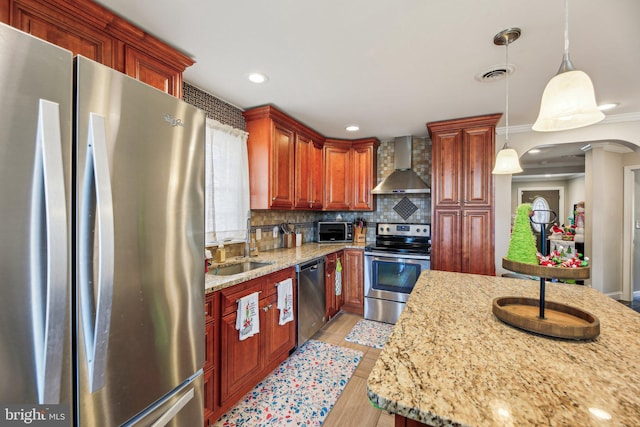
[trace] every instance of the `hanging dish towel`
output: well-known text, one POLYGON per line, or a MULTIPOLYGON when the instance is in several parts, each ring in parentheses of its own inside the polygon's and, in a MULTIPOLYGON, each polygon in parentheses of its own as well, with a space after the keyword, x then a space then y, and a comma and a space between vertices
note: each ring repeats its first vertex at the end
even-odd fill
POLYGON ((241 341, 254 335, 259 333, 258 291, 239 299, 238 304, 236 324, 236 328, 239 332, 239 338, 241 341))
POLYGON ((293 311, 293 290, 292 279, 290 278, 278 283, 277 288, 277 307, 280 311, 279 320, 279 325, 283 325, 289 322, 294 320, 293 311))
POLYGON ((340 295, 342 294, 342 267, 341 263, 340 258, 337 258, 336 264, 335 281, 335 295, 339 296, 340 295))

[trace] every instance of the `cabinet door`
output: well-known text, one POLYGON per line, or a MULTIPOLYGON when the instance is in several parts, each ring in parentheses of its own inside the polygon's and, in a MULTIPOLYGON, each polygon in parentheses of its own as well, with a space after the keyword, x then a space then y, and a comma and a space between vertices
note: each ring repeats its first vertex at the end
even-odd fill
POLYGON ((462 146, 461 133, 457 131, 433 134, 432 154, 433 170, 432 185, 433 203, 435 207, 442 206, 461 206, 461 193, 460 193, 462 166, 462 146))
POLYGON ((269 365, 275 363, 279 363, 283 355, 286 359, 289 351, 295 347, 295 320, 282 325, 279 324, 279 317, 280 311, 277 307, 277 294, 273 294, 265 300, 264 309, 265 316, 264 332, 263 336, 264 342, 265 365, 269 365))
POLYGON ((371 190, 373 189, 374 175, 377 172, 373 170, 375 153, 372 145, 354 147, 353 152, 353 179, 351 184, 353 187, 353 199, 352 210, 374 210, 373 197, 371 190))
POLYGON ((287 128, 279 124, 274 122, 272 144, 272 159, 270 164, 271 170, 271 183, 270 187, 271 201, 270 208, 278 208, 291 209, 293 206, 294 182, 294 132, 287 128))
POLYGON ((25 32, 69 50, 75 55, 79 54, 113 68, 117 68, 115 59, 117 55, 118 44, 115 38, 78 20, 64 14, 54 6, 50 6, 41 1, 31 0, 23 0, 21 1, 11 1, 8 7, 10 11, 9 24, 25 32))
POLYGON ((351 189, 352 185, 351 180, 351 151, 349 147, 341 146, 324 146, 324 164, 325 187, 324 210, 351 210, 351 189))
POLYGON ((460 272, 461 264, 460 231, 460 224, 461 218, 460 209, 435 209, 432 224, 432 241, 431 268, 435 270, 460 272))
POLYGON ((212 424, 217 420, 213 417, 216 407, 215 403, 217 398, 215 391, 216 391, 215 382, 215 369, 204 370, 203 378, 204 382, 204 425, 207 426, 212 424))
POLYGON ((182 99, 182 75, 181 71, 170 67, 147 54, 134 48, 126 46, 125 49, 125 67, 124 71, 126 74, 160 90, 173 95, 182 99))
POLYGON ((313 174, 313 143, 311 139, 297 133, 295 140, 295 178, 294 201, 294 207, 297 209, 310 209, 313 207, 312 198, 313 174))
POLYGON ((261 332, 242 341, 239 340, 239 331, 235 328, 236 316, 235 312, 222 317, 220 339, 221 356, 220 371, 221 387, 220 394, 221 404, 223 404, 243 387, 252 385, 260 379, 256 376, 261 374, 263 366, 263 353, 260 346, 262 330, 264 323, 264 312, 260 309, 261 332))
POLYGON ((462 182, 463 180, 463 206, 468 207, 491 207, 493 198, 492 193, 493 186, 492 181, 492 169, 494 152, 493 135, 493 127, 477 127, 463 130, 463 156, 464 160, 462 182))
POLYGON ((343 262, 344 260, 343 276, 344 310, 359 314, 364 314, 364 254, 363 250, 355 249, 344 249, 343 262))
POLYGON ((312 142, 310 153, 310 164, 311 184, 311 205, 313 210, 319 210, 323 208, 324 186, 324 170, 323 149, 321 145, 312 142))
POLYGON ((492 209, 464 209, 462 212, 462 237, 461 241, 462 253, 461 259, 462 261, 461 272, 468 273, 490 275, 495 275, 495 268, 492 219, 492 209))
POLYGON ((338 310, 336 302, 335 287, 336 261, 337 257, 337 253, 332 253, 325 256, 325 289, 326 311, 326 318, 331 319, 336 314, 338 310))

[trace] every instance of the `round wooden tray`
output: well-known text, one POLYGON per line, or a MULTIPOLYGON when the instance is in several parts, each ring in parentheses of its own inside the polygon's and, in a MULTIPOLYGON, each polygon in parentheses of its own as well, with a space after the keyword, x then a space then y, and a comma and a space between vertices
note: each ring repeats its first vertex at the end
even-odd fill
POLYGON ((580 309, 551 301, 545 301, 545 319, 540 319, 539 314, 540 299, 511 296, 495 298, 492 305, 492 311, 497 318, 506 323, 524 330, 552 337, 579 340, 588 340, 597 337, 600 332, 600 322, 598 318, 580 309))
POLYGON ((502 261, 502 265, 505 269, 523 274, 531 275, 551 279, 588 279, 590 276, 590 267, 567 268, 565 267, 551 267, 529 264, 513 261, 503 258, 502 261))

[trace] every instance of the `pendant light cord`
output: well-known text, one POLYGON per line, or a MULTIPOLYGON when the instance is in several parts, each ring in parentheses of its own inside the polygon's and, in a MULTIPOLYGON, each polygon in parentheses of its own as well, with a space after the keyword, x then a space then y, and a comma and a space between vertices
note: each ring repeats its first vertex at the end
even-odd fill
POLYGON ((505 131, 505 143, 503 148, 508 148, 509 116, 509 53, 508 55, 509 49, 508 47, 510 43, 507 35, 505 35, 506 60, 506 61, 506 66, 505 64, 506 74, 506 103, 505 101, 506 107, 506 111, 505 118, 506 122, 505 131))
POLYGON ((567 56, 569 55, 569 1, 565 0, 565 19, 564 40, 564 55, 567 56))

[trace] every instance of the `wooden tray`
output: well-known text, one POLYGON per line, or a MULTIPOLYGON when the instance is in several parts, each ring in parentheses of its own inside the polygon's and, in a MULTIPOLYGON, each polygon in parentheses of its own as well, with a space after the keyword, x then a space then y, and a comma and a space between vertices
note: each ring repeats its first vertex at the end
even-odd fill
POLYGON ((590 267, 567 268, 565 267, 551 267, 529 264, 513 261, 503 258, 502 261, 502 267, 508 270, 523 274, 552 279, 588 279, 590 276, 590 267))
POLYGON ((598 318, 580 309, 552 301, 545 301, 545 319, 540 319, 539 314, 540 299, 510 296, 495 298, 492 305, 492 311, 497 318, 506 323, 524 330, 552 337, 579 340, 588 340, 597 337, 600 332, 600 322, 598 318))

